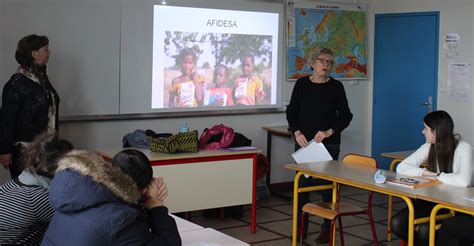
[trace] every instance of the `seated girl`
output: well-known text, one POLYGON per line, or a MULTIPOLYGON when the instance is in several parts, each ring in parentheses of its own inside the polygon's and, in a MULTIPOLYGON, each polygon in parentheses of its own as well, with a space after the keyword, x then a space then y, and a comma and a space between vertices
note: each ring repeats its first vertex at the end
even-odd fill
MULTIPOLYGON (((426 141, 422 146, 398 165, 396 171, 401 174, 436 179, 445 184, 467 187, 471 185, 472 168, 471 163, 472 150, 470 144, 461 140, 459 135, 454 133, 454 124, 452 119, 448 113, 444 111, 437 111, 427 114, 424 118, 424 127, 423 131, 426 141), (420 167, 422 163, 427 163, 427 167, 420 167)), ((391 223, 392 231, 401 239, 407 241, 408 237, 408 209, 404 208, 393 217, 391 223)), ((415 209, 415 218, 428 217, 432 209, 436 204, 430 202, 419 200, 413 200, 413 204, 415 209)), ((416 226, 415 230, 415 245, 428 245, 429 233, 429 225, 427 223, 416 226)))
POLYGON ((54 211, 49 202, 48 193, 50 183, 57 167, 57 159, 63 154, 73 149, 72 144, 65 140, 59 139, 54 134, 39 134, 33 142, 25 147, 20 158, 20 162, 24 168, 21 174, 16 178, 8 181, 0 187, 0 218, 2 218, 2 223, 0 223, 0 245, 13 244, 26 245, 39 245, 48 226, 52 218, 54 211))

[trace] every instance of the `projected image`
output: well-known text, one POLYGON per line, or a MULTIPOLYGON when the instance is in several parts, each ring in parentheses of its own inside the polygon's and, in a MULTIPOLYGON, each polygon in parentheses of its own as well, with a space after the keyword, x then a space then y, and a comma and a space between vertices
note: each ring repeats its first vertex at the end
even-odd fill
POLYGON ((203 9, 156 5, 154 13, 152 98, 152 108, 194 108, 257 107, 263 105, 276 105, 277 78, 278 14, 274 13, 211 9, 203 9))
POLYGON ((253 35, 206 33, 207 34, 166 31, 164 43, 164 75, 163 79, 164 107, 230 106, 235 105, 258 105, 271 103, 272 85, 272 36, 266 35, 253 35), (252 45, 242 46, 243 43, 252 45))

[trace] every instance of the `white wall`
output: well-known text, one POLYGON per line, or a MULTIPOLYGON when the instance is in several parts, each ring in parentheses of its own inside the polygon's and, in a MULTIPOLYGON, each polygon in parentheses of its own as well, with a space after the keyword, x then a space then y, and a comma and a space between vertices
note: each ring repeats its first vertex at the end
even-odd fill
MULTIPOLYGON (((473 17, 474 9, 474 1, 468 0, 401 0, 373 0, 371 6, 371 11, 376 14, 381 13, 417 12, 436 11, 440 11, 440 17, 438 77, 438 109, 446 110, 452 116, 455 123, 455 130, 461 134, 464 139, 474 145, 474 134, 473 130, 474 116, 472 85, 473 78, 472 74, 473 70, 471 67, 471 89, 469 92, 468 102, 456 102, 449 98, 447 87, 447 68, 448 62, 445 58, 443 45, 446 44, 444 40, 447 33, 458 33, 460 37, 459 50, 459 57, 451 62, 473 63, 474 55, 474 21, 473 17)), ((374 14, 369 22, 371 26, 370 36, 371 42, 370 48, 373 52, 373 36, 374 14)), ((373 54, 369 60, 373 61, 373 54)))

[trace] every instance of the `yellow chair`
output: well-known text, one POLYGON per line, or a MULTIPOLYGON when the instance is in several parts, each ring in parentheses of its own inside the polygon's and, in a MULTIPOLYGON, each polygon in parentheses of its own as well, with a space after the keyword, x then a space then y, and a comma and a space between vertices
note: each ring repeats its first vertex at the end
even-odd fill
MULTIPOLYGON (((331 202, 314 204, 310 203, 305 204, 302 209, 301 223, 300 228, 303 226, 304 213, 307 213, 331 220, 329 241, 329 245, 333 245, 335 226, 335 220, 338 219, 341 244, 343 246, 344 242, 343 233, 342 216, 362 214, 366 214, 368 215, 375 245, 378 245, 378 242, 373 219, 372 212, 372 192, 369 192, 368 198, 367 209, 361 208, 357 206, 339 201, 340 192, 340 186, 338 186, 337 198, 335 203, 331 202)), ((355 154, 349 154, 344 157, 342 161, 344 164, 356 166, 369 167, 377 170, 377 161, 373 158, 355 154)), ((302 245, 302 238, 300 238, 300 245, 302 245)))

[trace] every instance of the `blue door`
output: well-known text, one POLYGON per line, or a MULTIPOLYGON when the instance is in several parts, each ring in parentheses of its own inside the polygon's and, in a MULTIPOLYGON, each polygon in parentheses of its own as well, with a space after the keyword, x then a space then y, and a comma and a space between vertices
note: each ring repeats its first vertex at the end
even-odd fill
POLYGON ((437 91, 439 22, 439 12, 423 12, 421 13, 379 14, 375 15, 374 62, 373 109, 372 140, 372 156, 378 160, 380 168, 388 169, 390 159, 381 157, 380 153, 415 149, 425 142, 421 132, 423 127, 423 117, 431 110, 435 110, 436 106, 437 91))

